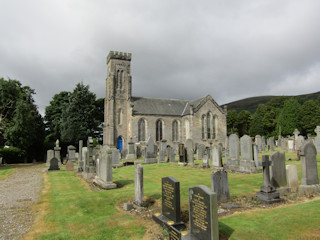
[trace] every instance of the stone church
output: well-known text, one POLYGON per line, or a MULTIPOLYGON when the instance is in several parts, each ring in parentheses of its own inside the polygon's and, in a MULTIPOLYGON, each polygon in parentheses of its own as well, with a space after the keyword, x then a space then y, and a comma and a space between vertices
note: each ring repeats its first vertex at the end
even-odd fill
POLYGON ((130 69, 131 61, 131 54, 111 51, 107 57, 107 69, 108 75, 106 81, 106 91, 104 121, 104 125, 103 144, 111 147, 115 147, 121 150, 126 150, 129 142, 133 142, 137 144, 145 145, 149 135, 158 143, 162 140, 167 140, 167 144, 177 149, 178 143, 183 143, 190 138, 196 143, 201 143, 208 146, 212 143, 220 143, 225 147, 226 137, 226 109, 222 109, 214 100, 210 95, 193 100, 179 100, 136 97, 132 96, 132 78, 130 69))

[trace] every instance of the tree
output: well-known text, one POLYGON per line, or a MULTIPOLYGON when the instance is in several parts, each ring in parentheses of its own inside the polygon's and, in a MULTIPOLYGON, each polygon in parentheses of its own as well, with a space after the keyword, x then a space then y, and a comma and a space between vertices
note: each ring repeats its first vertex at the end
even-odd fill
POLYGON ((78 83, 73 91, 70 95, 69 102, 66 106, 62 111, 61 120, 61 141, 68 143, 77 144, 79 140, 83 139, 87 139, 88 136, 92 136, 97 129, 100 121, 94 118, 94 114, 96 113, 96 98, 95 94, 89 91, 89 85, 86 86, 82 83, 78 83))
POLYGON ((243 110, 238 114, 237 121, 237 130, 238 128, 239 137, 240 137, 246 134, 249 134, 250 125, 252 120, 252 117, 249 111, 245 110, 243 110))
POLYGON ((42 150, 44 135, 44 126, 42 118, 38 111, 33 99, 34 90, 27 86, 22 86, 19 81, 10 79, 6 80, 0 77, 0 115, 1 145, 10 145, 26 151, 28 159, 32 160, 35 158, 42 158, 42 150))
POLYGON ((277 123, 277 132, 280 126, 281 126, 281 134, 284 136, 288 135, 292 135, 295 129, 298 128, 298 118, 301 106, 297 100, 293 98, 289 98, 291 99, 286 100, 284 104, 283 108, 279 116, 277 123))
POLYGON ((50 102, 50 105, 45 108, 45 119, 46 123, 47 137, 51 139, 51 141, 55 141, 57 139, 61 139, 61 122, 62 112, 66 107, 69 102, 69 98, 71 93, 66 91, 62 91, 61 93, 55 94, 50 102))
POLYGON ((257 109, 254 115, 251 123, 250 129, 249 131, 251 136, 254 136, 259 135, 264 136, 265 134, 265 132, 264 128, 263 121, 264 116, 267 111, 267 108, 265 104, 260 104, 257 109))
POLYGON ((228 111, 227 116, 227 130, 228 134, 236 133, 238 132, 237 125, 237 114, 236 110, 231 110, 233 111, 228 111))
POLYGON ((320 108, 315 101, 311 100, 304 102, 302 106, 301 107, 298 118, 301 134, 306 136, 308 134, 314 134, 314 130, 318 124, 319 126, 320 124, 320 108))

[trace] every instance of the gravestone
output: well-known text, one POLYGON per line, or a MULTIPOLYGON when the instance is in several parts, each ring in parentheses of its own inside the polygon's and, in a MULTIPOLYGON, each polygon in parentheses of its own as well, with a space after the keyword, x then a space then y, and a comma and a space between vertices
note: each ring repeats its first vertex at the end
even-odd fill
POLYGON ((50 161, 50 166, 48 170, 49 171, 53 171, 60 170, 59 165, 59 161, 58 159, 54 157, 54 159, 53 157, 50 161))
POLYGON ((217 171, 211 174, 211 185, 213 192, 215 192, 217 195, 217 199, 218 203, 223 202, 227 202, 231 200, 230 195, 228 181, 228 176, 226 171, 217 171))
POLYGON ((93 141, 92 137, 88 137, 87 144, 86 160, 85 167, 83 174, 84 178, 89 179, 87 178, 92 178, 95 176, 96 172, 95 165, 94 166, 93 151, 93 141))
POLYGON ((146 148, 145 149, 145 156, 144 163, 147 164, 157 163, 156 145, 155 144, 153 140, 150 135, 150 137, 148 139, 146 148))
POLYGON ((285 152, 287 149, 287 139, 282 137, 280 140, 281 147, 280 145, 281 148, 281 151, 285 152))
POLYGON ((262 150, 262 137, 260 135, 256 135, 255 138, 255 142, 258 147, 258 150, 261 154, 262 150))
POLYGON ((257 196, 261 203, 271 204, 283 201, 284 200, 280 198, 280 196, 279 192, 275 191, 275 188, 271 185, 270 178, 270 167, 272 163, 273 162, 269 161, 269 155, 264 155, 262 156, 263 176, 264 182, 264 186, 261 187, 261 191, 256 193, 257 196))
POLYGON ((59 141, 57 138, 56 143, 56 144, 54 148, 54 157, 58 159, 59 160, 59 164, 61 164, 61 157, 60 153, 61 147, 59 145, 59 141))
POLYGON ((161 150, 165 151, 167 147, 167 140, 163 139, 161 141, 160 150, 161 150))
POLYGON ((189 165, 194 166, 194 144, 192 140, 193 139, 187 139, 185 144, 187 155, 188 166, 189 165))
POLYGON ((255 164, 255 166, 258 172, 259 170, 260 172, 260 165, 261 167, 259 160, 259 155, 258 146, 255 144, 254 143, 252 147, 253 149, 253 156, 255 164))
POLYGON ((104 189, 108 190, 110 189, 114 189, 118 186, 116 184, 112 182, 112 150, 108 150, 104 149, 107 151, 101 151, 100 158, 98 162, 99 166, 97 170, 97 175, 93 181, 93 183, 99 186, 104 189))
POLYGON ((310 185, 319 184, 319 181, 317 167, 317 163, 316 156, 317 152, 315 147, 313 143, 309 142, 308 141, 301 149, 301 154, 300 152, 301 160, 301 172, 302 176, 301 181, 301 185, 310 185))
POLYGON ((76 159, 75 155, 76 151, 76 147, 72 145, 69 145, 67 149, 68 149, 68 160, 71 161, 76 162, 76 159))
POLYGON ((82 151, 83 147, 83 140, 79 140, 79 147, 78 162, 78 172, 82 172, 83 170, 83 168, 84 164, 82 151))
POLYGON ((209 168, 210 167, 208 157, 207 155, 204 155, 202 162, 202 167, 205 168, 209 168))
POLYGON ((239 164, 240 148, 239 137, 235 134, 231 134, 228 139, 229 158, 228 159, 227 164, 225 167, 230 170, 235 171, 239 169, 239 164))
POLYGON ((285 153, 281 153, 277 151, 270 155, 270 160, 272 161, 272 165, 270 168, 270 173, 271 185, 275 187, 275 189, 281 194, 279 195, 284 195, 289 194, 290 190, 287 185, 286 169, 285 158, 285 153))
POLYGON ((242 172, 248 173, 252 173, 256 172, 256 169, 253 157, 252 142, 251 138, 247 135, 245 135, 240 138, 241 159, 239 165, 239 171, 242 172))
POLYGON ((297 139, 297 148, 300 152, 300 150, 305 143, 305 140, 303 136, 299 135, 297 139))
POLYGON ((53 157, 54 159, 54 150, 47 150, 47 156, 46 165, 47 167, 50 166, 50 161, 53 157))
POLYGON ((82 173, 82 175, 86 167, 87 159, 87 147, 83 147, 82 150, 82 160, 83 162, 82 173))
POLYGON ((316 135, 317 135, 314 140, 315 142, 315 146, 318 153, 320 153, 320 126, 317 126, 315 130, 316 135))
POLYGON ((218 169, 222 168, 222 147, 219 145, 214 145, 212 151, 212 158, 211 167, 214 168, 218 169))
POLYGON ((165 150, 160 150, 159 153, 159 163, 164 163, 165 161, 165 150))
POLYGON ((164 177, 166 178, 162 178, 162 214, 155 214, 152 216, 153 220, 162 225, 166 225, 167 227, 172 226, 176 228, 181 229, 185 227, 184 223, 181 221, 180 202, 180 182, 178 181, 173 177, 164 177))
POLYGON ((217 208, 217 194, 207 187, 203 185, 193 187, 189 188, 189 213, 190 235, 190 239, 203 239, 208 240, 219 239, 218 215, 217 208))
POLYGON ((146 203, 144 201, 144 196, 143 179, 143 168, 141 164, 137 164, 135 167, 135 195, 134 204, 140 207, 145 207, 146 205, 146 203))
POLYGON ((203 144, 198 144, 197 151, 197 158, 198 160, 202 160, 204 155, 205 149, 205 145, 203 144))
POLYGON ((295 151, 294 143, 294 139, 288 139, 288 151, 291 153, 295 151))
POLYGON ((262 152, 265 152, 266 148, 266 139, 263 135, 261 139, 262 141, 262 152))
POLYGON ((295 129, 293 133, 294 135, 294 146, 296 152, 298 149, 297 143, 298 137, 300 133, 298 129, 295 129))
POLYGON ((74 169, 74 162, 69 160, 68 160, 66 164, 66 171, 72 171, 73 173, 74 169))
POLYGON ((286 172, 288 187, 289 187, 291 192, 297 192, 299 187, 299 181, 298 176, 297 169, 296 165, 286 165, 286 172))
POLYGON ((120 162, 121 154, 119 149, 112 149, 112 166, 115 167, 120 167, 120 162))
POLYGON ((271 138, 268 138, 267 143, 269 152, 270 151, 274 151, 274 137, 269 137, 271 138))
POLYGON ((168 146, 167 149, 167 162, 175 162, 175 156, 174 149, 170 146, 168 146))
POLYGON ((135 150, 135 146, 134 142, 130 141, 128 144, 128 153, 126 157, 126 159, 137 159, 137 156, 135 150))
POLYGON ((179 146, 179 164, 185 164, 187 163, 186 150, 184 146, 184 144, 180 143, 179 146))

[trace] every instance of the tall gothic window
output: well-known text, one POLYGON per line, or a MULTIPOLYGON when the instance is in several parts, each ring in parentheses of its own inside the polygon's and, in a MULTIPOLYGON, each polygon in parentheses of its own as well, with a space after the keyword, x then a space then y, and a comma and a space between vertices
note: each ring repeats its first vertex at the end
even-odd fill
POLYGON ((177 142, 179 138, 178 129, 178 124, 177 120, 174 120, 172 126, 172 140, 173 142, 177 142))
POLYGON ((116 88, 122 89, 122 82, 123 70, 118 70, 117 73, 116 88))
POLYGON ((138 123, 138 141, 145 141, 146 137, 144 136, 146 136, 145 121, 144 119, 140 119, 138 123))
POLYGON ((208 112, 207 117, 207 138, 210 139, 211 139, 211 116, 210 112, 208 112))
POLYGON ((118 124, 121 125, 123 121, 123 111, 124 110, 120 109, 118 111, 118 124))
POLYGON ((162 130, 162 126, 163 128, 162 123, 162 122, 160 119, 156 121, 156 141, 158 141, 162 140, 162 135, 163 137, 162 130))
POLYGON ((215 139, 216 137, 216 129, 217 119, 216 118, 218 117, 214 116, 213 119, 213 128, 212 126, 213 130, 213 134, 212 138, 215 139))
POLYGON ((202 115, 202 120, 201 118, 202 126, 202 139, 205 139, 206 138, 205 129, 206 116, 204 115, 202 115))

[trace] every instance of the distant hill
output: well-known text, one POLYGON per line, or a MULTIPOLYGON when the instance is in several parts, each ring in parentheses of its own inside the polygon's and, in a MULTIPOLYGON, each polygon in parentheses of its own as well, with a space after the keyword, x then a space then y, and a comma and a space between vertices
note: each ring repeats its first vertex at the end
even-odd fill
MULTIPOLYGON (((281 96, 259 96, 257 97, 253 97, 240 100, 232 102, 222 105, 222 107, 227 106, 228 111, 229 110, 236 110, 237 112, 241 112, 242 110, 246 110, 253 114, 256 110, 259 104, 265 104, 272 99, 281 96)), ((316 92, 316 93, 307 94, 294 96, 287 96, 296 98, 300 101, 304 102, 308 100, 313 100, 320 99, 320 92, 316 92)))

